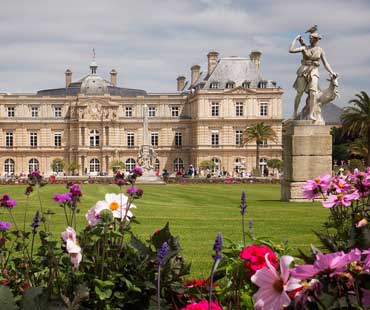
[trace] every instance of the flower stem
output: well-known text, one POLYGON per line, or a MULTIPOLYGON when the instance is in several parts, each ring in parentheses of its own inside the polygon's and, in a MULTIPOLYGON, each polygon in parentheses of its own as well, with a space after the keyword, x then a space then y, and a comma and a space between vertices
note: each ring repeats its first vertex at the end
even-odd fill
POLYGON ((160 305, 160 286, 161 270, 161 266, 162 265, 158 264, 158 271, 157 288, 157 300, 158 310, 162 309, 161 308, 160 305))

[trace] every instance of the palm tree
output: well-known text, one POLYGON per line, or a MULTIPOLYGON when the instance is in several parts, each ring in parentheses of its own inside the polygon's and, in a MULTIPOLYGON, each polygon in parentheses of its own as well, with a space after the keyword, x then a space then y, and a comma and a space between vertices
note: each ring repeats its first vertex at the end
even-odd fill
POLYGON ((351 154, 354 155, 358 156, 362 158, 366 158, 368 154, 367 140, 359 138, 349 145, 350 151, 351 154))
POLYGON ((260 146, 263 142, 265 140, 269 140, 267 139, 273 140, 275 143, 277 139, 277 135, 276 133, 272 128, 271 126, 263 124, 265 122, 261 122, 246 128, 243 133, 243 144, 246 144, 252 141, 256 141, 256 169, 259 169, 260 153, 260 146))
POLYGON ((362 136, 367 138, 367 164, 370 165, 370 109, 370 99, 367 93, 363 91, 360 92, 362 93, 354 95, 358 98, 351 100, 348 102, 354 104, 354 106, 347 107, 345 108, 341 118, 343 125, 344 131, 349 135, 353 135, 362 136))

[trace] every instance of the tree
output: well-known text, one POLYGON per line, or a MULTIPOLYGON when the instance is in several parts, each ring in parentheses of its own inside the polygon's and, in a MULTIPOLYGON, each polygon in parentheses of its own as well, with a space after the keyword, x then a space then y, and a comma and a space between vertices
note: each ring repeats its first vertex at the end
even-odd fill
POLYGON ((50 166, 54 173, 55 172, 59 172, 63 171, 64 167, 65 167, 65 163, 63 159, 59 158, 54 158, 56 159, 52 159, 54 160, 52 161, 50 166))
POLYGON ((359 138, 349 145, 350 151, 351 154, 357 157, 366 158, 368 153, 368 149, 366 141, 366 139, 359 138))
POLYGON ((112 168, 113 173, 115 173, 120 170, 121 170, 121 171, 125 169, 125 163, 123 161, 117 160, 113 160, 110 164, 111 170, 112 168))
POLYGON ((246 144, 252 141, 256 141, 256 169, 259 170, 260 152, 260 146, 263 142, 265 140, 273 140, 275 143, 277 140, 277 135, 270 125, 266 125, 262 122, 246 128, 243 133, 243 144, 246 144))
POLYGON ((68 166, 68 170, 70 171, 72 175, 75 175, 75 171, 80 169, 80 165, 76 162, 71 162, 68 166))
POLYGON ((213 169, 215 165, 215 163, 211 160, 205 160, 201 162, 200 165, 200 169, 204 170, 208 168, 208 169, 213 170, 213 169))
POLYGON ((366 153, 367 164, 370 165, 370 109, 370 99, 367 93, 363 91, 358 94, 354 95, 358 98, 350 100, 350 101, 354 106, 347 107, 345 108, 341 118, 343 126, 344 131, 349 135, 354 135, 358 134, 363 137, 366 137, 367 141, 367 155, 366 153))

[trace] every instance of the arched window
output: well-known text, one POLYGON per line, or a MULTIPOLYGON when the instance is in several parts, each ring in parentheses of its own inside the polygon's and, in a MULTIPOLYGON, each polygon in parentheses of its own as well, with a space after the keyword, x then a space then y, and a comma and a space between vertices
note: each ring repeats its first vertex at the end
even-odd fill
POLYGON ((232 81, 228 81, 225 86, 226 89, 229 89, 234 88, 235 83, 232 81))
POLYGON ((174 171, 177 171, 181 169, 182 168, 184 168, 184 164, 182 159, 180 158, 176 158, 173 163, 174 165, 174 171))
POLYGON ((136 165, 136 161, 134 159, 130 158, 128 159, 127 159, 125 163, 126 171, 130 171, 134 169, 136 165))
POLYGON ((155 170, 158 171, 160 170, 160 162, 158 158, 155 160, 155 170))
POLYGON ((30 173, 35 171, 39 171, 39 161, 37 159, 33 158, 29 160, 29 171, 30 173))
POLYGON ((13 160, 9 158, 10 159, 6 159, 4 163, 4 172, 6 176, 9 176, 14 175, 15 169, 15 165, 14 160, 13 160))
POLYGON ((100 161, 98 159, 94 158, 90 160, 90 173, 96 173, 100 172, 100 161))
POLYGON ((263 175, 265 168, 267 168, 267 159, 265 158, 260 158, 259 165, 260 170, 263 175))
POLYGON ((245 81, 242 83, 242 87, 245 88, 250 88, 251 82, 249 81, 245 81))
POLYGON ((219 171, 220 170, 220 166, 221 164, 219 159, 217 158, 212 158, 212 162, 214 163, 213 172, 219 171))
POLYGON ((99 146, 100 140, 99 131, 97 130, 91 130, 90 133, 90 147, 97 147, 99 146))

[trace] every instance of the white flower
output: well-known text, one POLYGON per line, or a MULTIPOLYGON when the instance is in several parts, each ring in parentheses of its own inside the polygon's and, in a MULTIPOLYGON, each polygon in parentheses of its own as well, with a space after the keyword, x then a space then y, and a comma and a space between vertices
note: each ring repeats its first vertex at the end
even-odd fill
POLYGON ((71 261, 75 268, 79 268, 78 267, 82 259, 81 248, 78 243, 76 234, 75 230, 71 227, 67 227, 66 231, 62 232, 61 235, 66 245, 66 249, 67 253, 71 255, 71 261))

